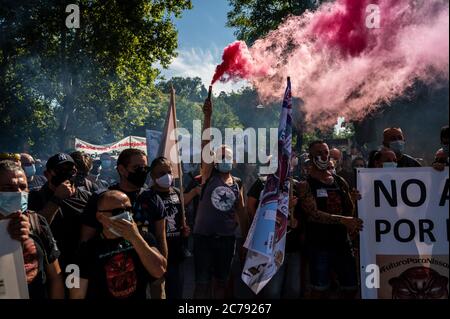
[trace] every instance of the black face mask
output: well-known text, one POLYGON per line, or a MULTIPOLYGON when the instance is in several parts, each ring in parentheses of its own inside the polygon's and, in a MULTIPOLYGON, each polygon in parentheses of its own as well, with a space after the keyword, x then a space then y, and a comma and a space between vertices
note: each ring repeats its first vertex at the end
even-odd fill
POLYGON ((68 180, 70 181, 74 181, 75 176, 73 171, 69 171, 71 172, 60 172, 56 174, 56 175, 52 177, 51 182, 55 187, 57 187, 64 182, 68 180))
POLYGON ((147 176, 149 172, 148 167, 139 167, 133 172, 129 172, 127 179, 130 183, 140 188, 143 187, 147 178, 147 176))

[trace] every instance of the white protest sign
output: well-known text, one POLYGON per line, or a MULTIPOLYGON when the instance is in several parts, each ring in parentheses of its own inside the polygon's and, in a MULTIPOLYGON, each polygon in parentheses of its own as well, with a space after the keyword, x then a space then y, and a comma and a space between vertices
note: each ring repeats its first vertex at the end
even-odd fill
POLYGON ((2 220, 0 223, 0 293, 0 299, 28 299, 29 297, 22 248, 20 242, 11 239, 9 234, 7 231, 7 227, 9 220, 2 220))
POLYGON ((449 204, 449 171, 440 172, 430 168, 394 168, 390 169, 357 169, 357 185, 362 197, 358 202, 358 215, 364 222, 364 229, 361 233, 360 242, 361 283, 362 297, 369 299, 447 299, 449 271, 448 260, 449 251, 448 232, 449 204))

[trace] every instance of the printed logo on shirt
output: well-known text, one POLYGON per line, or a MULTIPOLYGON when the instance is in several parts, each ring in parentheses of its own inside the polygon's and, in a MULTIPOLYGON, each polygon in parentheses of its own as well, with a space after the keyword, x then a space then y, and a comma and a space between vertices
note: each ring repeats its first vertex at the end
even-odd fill
POLYGON ((218 186, 220 187, 215 188, 211 195, 211 201, 214 207, 219 210, 223 212, 225 212, 230 211, 233 207, 235 203, 236 199, 236 196, 234 192, 228 187, 222 186, 218 186))
POLYGON ((105 265, 106 275, 108 289, 112 296, 116 298, 127 298, 135 292, 137 288, 137 277, 133 260, 129 255, 124 253, 120 253, 111 258, 105 265))
POLYGON ((38 252, 34 241, 30 238, 23 243, 23 252, 24 264, 26 273, 27 281, 28 284, 32 283, 33 281, 36 277, 39 271, 39 263, 38 252))

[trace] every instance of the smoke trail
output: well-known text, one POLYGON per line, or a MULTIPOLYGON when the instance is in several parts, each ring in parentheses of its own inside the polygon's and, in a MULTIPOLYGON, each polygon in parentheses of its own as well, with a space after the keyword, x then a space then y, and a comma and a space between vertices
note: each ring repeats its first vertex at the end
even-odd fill
MULTIPOLYGON (((306 121, 311 125, 322 127, 334 124, 337 116, 343 116, 349 120, 361 119, 383 102, 389 102, 401 95, 418 80, 428 84, 435 84, 448 79, 449 55, 449 1, 433 0, 422 1, 404 0, 337 0, 336 2, 324 4, 316 12, 307 12, 301 16, 290 17, 276 30, 256 42, 248 51, 250 56, 246 61, 258 66, 258 70, 263 70, 259 75, 254 72, 242 72, 235 67, 246 63, 235 64, 232 73, 223 72, 229 76, 220 80, 229 81, 241 76, 251 81, 264 101, 271 101, 282 96, 284 79, 289 75, 292 77, 293 95, 303 99, 306 113, 306 121), (366 21, 368 14, 366 10, 369 4, 375 4, 379 7, 380 21, 380 28, 367 28, 366 21)), ((246 65, 246 71, 255 69, 246 65)))
POLYGON ((221 79, 222 83, 232 79, 239 78, 249 79, 248 78, 264 76, 267 72, 266 66, 258 67, 253 59, 245 42, 240 41, 236 41, 225 48, 222 58, 223 62, 217 66, 211 84, 214 84, 217 80, 221 79))

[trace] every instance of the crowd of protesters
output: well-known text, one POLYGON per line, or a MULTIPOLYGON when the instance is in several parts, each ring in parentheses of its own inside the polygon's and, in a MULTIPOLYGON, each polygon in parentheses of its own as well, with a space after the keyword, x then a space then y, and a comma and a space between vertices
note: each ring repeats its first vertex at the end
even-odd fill
MULTIPOLYGON (((148 164, 146 153, 137 149, 126 149, 116 158, 106 153, 95 160, 80 152, 54 154, 44 163, 27 154, 1 153, 0 158, 0 219, 9 219, 8 231, 12 239, 22 242, 26 274, 30 298, 119 299, 182 299, 185 279, 189 276, 195 278, 194 298, 349 298, 358 298, 358 235, 365 225, 356 215, 356 203, 360 196, 356 188, 356 168, 384 168, 417 167, 422 166, 414 157, 404 153, 406 138, 400 128, 386 128, 383 133, 381 146, 366 157, 354 150, 343 159, 343 151, 320 140, 312 142, 306 153, 294 157, 291 162, 294 174, 293 193, 289 201, 292 217, 288 226, 285 259, 279 271, 257 296, 240 280, 246 252, 243 245, 256 212, 267 177, 259 176, 247 192, 240 178, 233 175, 233 151, 226 144, 211 152, 212 162, 203 161, 200 165, 182 165, 190 183, 182 190, 175 187, 174 166, 168 158, 158 157, 148 164), (79 284, 72 287, 66 286, 67 268, 70 264, 79 266, 79 284), (193 258, 194 272, 189 274, 183 266, 186 258, 193 258)), ((440 145, 432 165, 439 172, 449 165, 449 126, 441 129, 440 145)), ((204 129, 211 127, 213 110, 211 100, 206 100, 204 107, 204 129)), ((202 148, 209 146, 208 140, 202 140, 202 148)))

